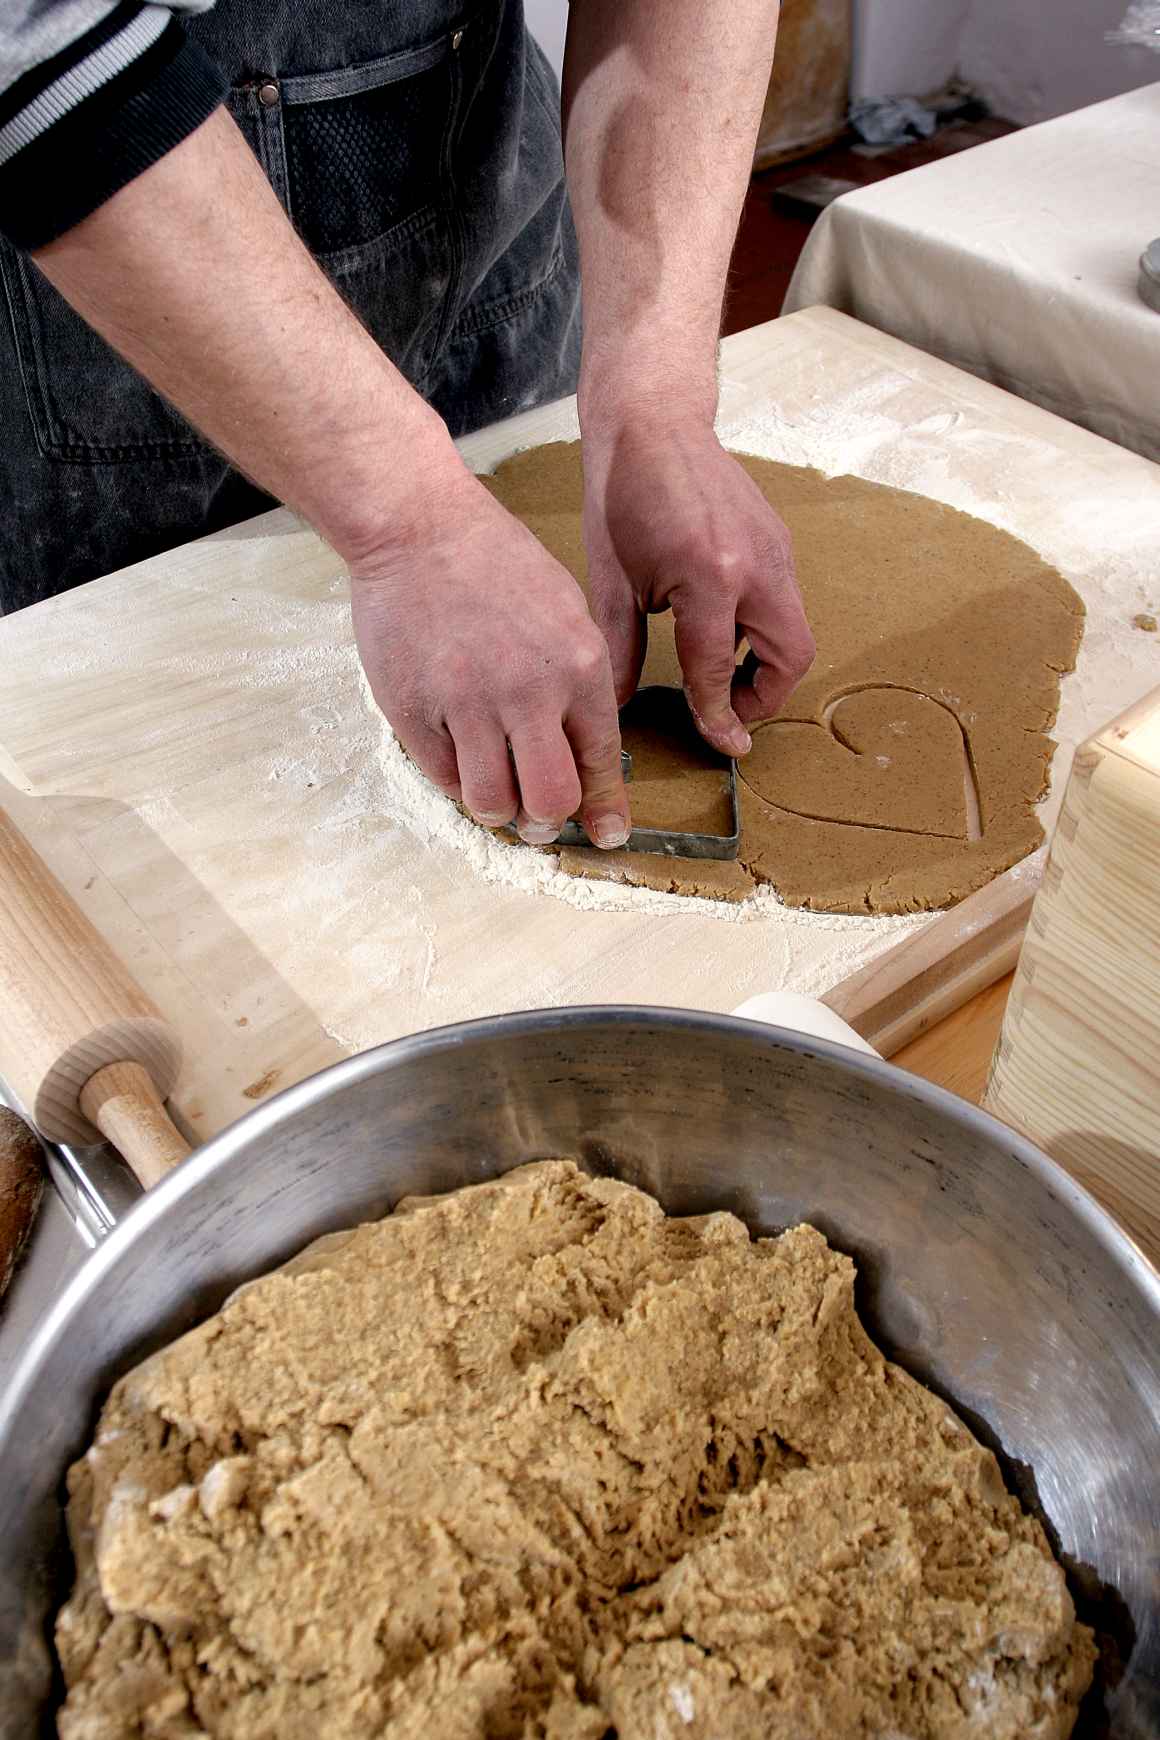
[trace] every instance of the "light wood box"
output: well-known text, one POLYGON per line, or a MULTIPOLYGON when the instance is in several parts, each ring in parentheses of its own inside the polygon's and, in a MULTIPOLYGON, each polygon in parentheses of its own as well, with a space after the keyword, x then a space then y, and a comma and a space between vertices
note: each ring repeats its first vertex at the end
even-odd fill
POLYGON ((1037 895, 984 1097, 985 1108, 1029 1136, 1102 1200, 1155 1261, 1160 1260, 1160 693, 1159 688, 1080 747, 1075 759, 1040 891, 1037 895))

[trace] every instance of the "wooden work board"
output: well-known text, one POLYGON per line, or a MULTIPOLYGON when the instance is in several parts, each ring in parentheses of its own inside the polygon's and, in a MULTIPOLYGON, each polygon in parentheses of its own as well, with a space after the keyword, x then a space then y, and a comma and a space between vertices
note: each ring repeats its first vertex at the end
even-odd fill
MULTIPOLYGON (((345 578, 333 553, 282 509, 108 577, 0 622, 0 806, 8 810, 180 1032, 186 1056, 173 1107, 195 1141, 208 1137, 271 1093, 363 1046, 454 1020, 518 1008, 610 1001, 727 1009, 754 993, 785 987, 819 993, 880 960, 915 924, 780 912, 742 921, 695 910, 579 910, 552 897, 483 882, 460 855, 427 844, 374 804, 377 728, 365 709, 351 645, 345 578)), ((1076 676, 1066 681, 1059 735, 1066 751, 1147 687, 1131 615, 1160 605, 1142 578, 1160 515, 1160 468, 829 310, 810 310, 729 338, 722 347, 722 436, 731 445, 918 489, 997 520, 1059 564, 1094 612, 1076 676)), ((576 435, 573 400, 501 424, 461 443, 468 461, 483 471, 522 446, 576 435)), ((966 917, 949 920, 951 941, 971 948, 990 922, 978 896, 966 917)), ((995 886, 1004 919, 1034 882, 1034 865, 995 886)))

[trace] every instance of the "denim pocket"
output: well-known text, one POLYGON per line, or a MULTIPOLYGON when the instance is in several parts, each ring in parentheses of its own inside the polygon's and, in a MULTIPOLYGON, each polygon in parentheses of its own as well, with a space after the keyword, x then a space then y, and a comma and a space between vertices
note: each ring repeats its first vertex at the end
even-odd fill
POLYGON ((438 203, 446 186, 446 163, 454 106, 454 36, 447 35, 425 46, 338 72, 286 78, 280 82, 286 162, 287 202, 294 224, 309 248, 325 265, 373 242, 381 249, 394 231, 402 235, 438 203))
POLYGON ((456 254, 450 168, 461 92, 464 41, 471 23, 449 30, 426 44, 343 70, 281 79, 279 86, 286 206, 301 237, 380 347, 413 383, 421 379, 437 346, 455 276, 456 254))
POLYGON ((38 449, 46 457, 68 463, 127 463, 141 460, 190 458, 204 453, 205 448, 189 425, 83 320, 25 256, 0 241, 0 267, 18 369, 38 449))

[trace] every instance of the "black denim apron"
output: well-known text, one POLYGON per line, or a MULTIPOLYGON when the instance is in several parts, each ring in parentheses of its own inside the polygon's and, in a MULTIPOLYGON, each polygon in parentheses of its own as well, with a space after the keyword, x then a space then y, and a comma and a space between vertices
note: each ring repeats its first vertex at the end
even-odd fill
MULTIPOLYGON (((522 0, 218 0, 215 8, 186 24, 232 81, 229 107, 305 243, 386 353, 458 434, 573 390, 580 352, 576 244, 564 192, 556 80, 524 25, 522 0)), ((270 499, 231 468, 77 316, 24 256, 0 242, 5 308, 0 310, 0 613, 15 609, 263 510, 270 499)))

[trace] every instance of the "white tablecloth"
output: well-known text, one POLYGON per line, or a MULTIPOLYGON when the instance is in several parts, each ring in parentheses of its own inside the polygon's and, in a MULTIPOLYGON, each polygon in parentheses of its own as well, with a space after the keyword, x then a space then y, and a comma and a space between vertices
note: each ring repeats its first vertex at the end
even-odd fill
POLYGON ((1136 289, 1139 255, 1160 232, 1160 83, 1021 131, 839 198, 816 223, 788 291, 784 312, 827 304, 1155 460, 1160 460, 1160 315, 1141 302, 1136 289))

